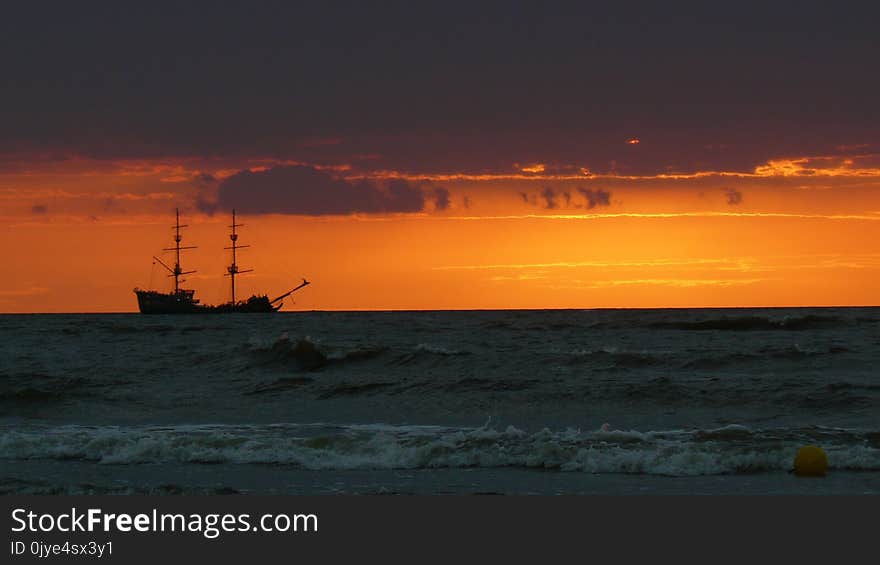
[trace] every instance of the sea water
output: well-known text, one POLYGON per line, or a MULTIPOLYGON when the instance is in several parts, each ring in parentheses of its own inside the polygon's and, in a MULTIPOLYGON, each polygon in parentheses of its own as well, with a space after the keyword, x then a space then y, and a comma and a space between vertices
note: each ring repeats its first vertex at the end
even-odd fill
POLYGON ((880 493, 880 308, 820 308, 814 309, 711 309, 385 312, 306 312, 188 316, 102 315, 2 315, 0 328, 0 493, 505 493, 708 493, 880 493), (814 443, 827 452, 830 468, 826 478, 808 479, 789 474, 798 447, 814 443))

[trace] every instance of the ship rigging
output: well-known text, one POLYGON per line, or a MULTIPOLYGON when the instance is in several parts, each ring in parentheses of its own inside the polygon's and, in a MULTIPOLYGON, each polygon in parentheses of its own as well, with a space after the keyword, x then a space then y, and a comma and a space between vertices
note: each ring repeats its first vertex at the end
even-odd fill
POLYGON ((253 269, 240 269, 237 263, 237 251, 251 246, 238 244, 238 233, 236 229, 244 225, 236 223, 235 211, 233 209, 230 239, 232 243, 226 250, 231 250, 231 263, 227 266, 225 276, 230 276, 230 302, 217 305, 205 305, 194 297, 195 290, 180 287, 185 281, 181 276, 197 272, 193 270, 185 271, 181 265, 181 251, 195 249, 197 246, 182 246, 181 228, 189 227, 185 224, 181 225, 179 211, 175 209, 176 221, 173 227, 175 246, 163 250, 174 251, 175 262, 172 268, 158 257, 152 256, 156 262, 169 272, 168 277, 174 279, 173 292, 163 293, 153 290, 134 289, 138 302, 140 312, 150 314, 205 313, 266 313, 277 312, 283 305, 282 300, 311 283, 304 278, 302 283, 288 291, 270 300, 268 295, 252 295, 247 300, 236 301, 236 276, 253 271, 253 269))

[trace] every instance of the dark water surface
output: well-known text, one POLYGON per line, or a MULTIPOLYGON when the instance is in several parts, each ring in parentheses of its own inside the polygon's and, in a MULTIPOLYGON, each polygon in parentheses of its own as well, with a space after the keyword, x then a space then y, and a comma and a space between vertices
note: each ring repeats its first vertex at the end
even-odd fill
POLYGON ((467 493, 471 492, 530 493, 785 492, 880 493, 880 308, 825 308, 811 309, 469 311, 465 312, 311 312, 265 315, 164 316, 120 315, 2 315, 0 328, 0 492, 90 492, 467 493), (825 479, 803 479, 787 474, 797 448, 810 442, 825 448, 832 469, 825 479))

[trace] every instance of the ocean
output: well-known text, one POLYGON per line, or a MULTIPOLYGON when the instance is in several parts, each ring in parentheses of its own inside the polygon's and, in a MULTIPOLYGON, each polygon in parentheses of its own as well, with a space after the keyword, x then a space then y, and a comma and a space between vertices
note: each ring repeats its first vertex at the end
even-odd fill
POLYGON ((298 494, 880 494, 880 308, 799 308, 795 309, 707 309, 372 312, 295 312, 263 315, 147 316, 136 314, 0 315, 0 494, 196 494, 219 493, 298 494), (799 477, 789 472, 799 446, 818 445, 828 454, 829 472, 824 478, 799 477))

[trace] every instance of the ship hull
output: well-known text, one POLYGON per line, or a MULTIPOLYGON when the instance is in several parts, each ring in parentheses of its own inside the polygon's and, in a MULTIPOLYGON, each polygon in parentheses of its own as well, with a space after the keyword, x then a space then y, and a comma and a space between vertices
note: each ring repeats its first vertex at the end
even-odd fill
POLYGON ((277 312, 283 304, 278 303, 272 304, 266 296, 253 296, 245 301, 216 305, 204 305, 193 299, 191 292, 165 293, 154 291, 135 289, 140 313, 146 314, 206 314, 229 313, 270 313, 277 312))

